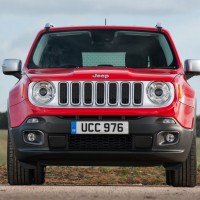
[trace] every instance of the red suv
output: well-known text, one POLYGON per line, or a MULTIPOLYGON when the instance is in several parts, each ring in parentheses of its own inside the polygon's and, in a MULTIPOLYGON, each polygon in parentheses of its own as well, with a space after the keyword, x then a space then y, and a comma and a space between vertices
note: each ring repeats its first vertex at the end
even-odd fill
POLYGON ((48 24, 39 32, 31 48, 23 68, 20 60, 8 59, 3 61, 3 73, 7 75, 13 75, 19 79, 9 94, 8 107, 9 122, 8 141, 8 181, 10 185, 44 184, 45 178, 45 169, 47 165, 87 166, 91 165, 116 166, 148 166, 163 165, 166 170, 166 183, 173 186, 192 187, 196 185, 196 124, 195 120, 196 112, 195 93, 186 81, 191 77, 200 74, 200 60, 186 60, 184 70, 169 32, 158 25, 154 28, 140 27, 105 26, 67 27, 55 28, 48 24))

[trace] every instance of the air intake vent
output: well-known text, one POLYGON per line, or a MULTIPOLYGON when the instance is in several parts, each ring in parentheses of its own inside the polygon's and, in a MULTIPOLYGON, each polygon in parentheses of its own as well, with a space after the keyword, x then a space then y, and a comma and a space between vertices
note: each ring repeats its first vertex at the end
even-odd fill
POLYGON ((117 101, 117 83, 109 83, 109 104, 112 105, 116 105, 117 101))
POLYGON ((142 103, 142 84, 140 83, 135 83, 134 86, 134 102, 132 102, 136 105, 141 105, 142 103))
POLYGON ((72 99, 71 100, 73 105, 79 105, 80 103, 80 90, 81 92, 80 87, 80 83, 72 83, 72 98, 71 96, 72 99))
POLYGON ((121 99, 121 104, 124 105, 129 105, 130 103, 130 83, 122 83, 121 86, 121 96, 122 94, 121 99))
POLYGON ((68 102, 68 84, 66 83, 60 83, 60 88, 59 99, 59 103, 62 104, 67 104, 68 102))
POLYGON ((87 105, 91 105, 92 103, 92 98, 93 90, 92 92, 93 86, 92 88, 92 83, 85 83, 84 86, 84 104, 87 105))
POLYGON ((97 105, 104 105, 105 103, 105 83, 97 83, 96 88, 97 86, 97 91, 96 95, 97 95, 96 101, 97 105))
POLYGON ((118 150, 123 151, 132 150, 132 144, 133 144, 131 135, 89 135, 85 134, 87 135, 68 135, 69 146, 69 150, 80 151, 120 151, 118 150))

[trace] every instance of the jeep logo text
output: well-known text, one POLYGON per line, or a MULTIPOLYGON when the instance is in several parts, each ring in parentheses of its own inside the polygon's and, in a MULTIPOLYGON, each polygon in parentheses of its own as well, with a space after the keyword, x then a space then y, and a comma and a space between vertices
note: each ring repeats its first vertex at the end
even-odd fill
POLYGON ((105 79, 109 78, 109 75, 107 74, 95 74, 91 76, 94 78, 105 78, 105 79))

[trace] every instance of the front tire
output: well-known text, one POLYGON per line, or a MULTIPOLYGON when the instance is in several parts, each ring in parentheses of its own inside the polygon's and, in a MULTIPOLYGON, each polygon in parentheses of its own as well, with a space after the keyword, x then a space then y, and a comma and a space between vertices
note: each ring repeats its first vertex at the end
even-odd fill
POLYGON ((11 185, 28 185, 35 184, 39 185, 44 183, 45 181, 45 167, 40 165, 36 166, 35 169, 27 169, 21 166, 20 162, 17 159, 15 153, 13 144, 10 133, 8 131, 7 150, 7 175, 8 183, 11 185))
POLYGON ((188 157, 186 161, 182 163, 176 168, 168 170, 166 168, 166 184, 171 185, 175 187, 195 187, 196 185, 197 167, 196 148, 196 135, 194 135, 190 151, 188 157))

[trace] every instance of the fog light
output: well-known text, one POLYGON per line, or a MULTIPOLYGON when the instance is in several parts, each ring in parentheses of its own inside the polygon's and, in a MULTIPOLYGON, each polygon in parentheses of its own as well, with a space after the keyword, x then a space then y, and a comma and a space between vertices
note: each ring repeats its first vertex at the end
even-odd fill
POLYGON ((166 138, 165 138, 168 143, 173 143, 175 141, 175 137, 174 134, 169 133, 169 134, 166 135, 166 138))
POLYGON ((28 133, 27 138, 28 141, 31 142, 35 142, 37 138, 35 134, 33 133, 28 133))

